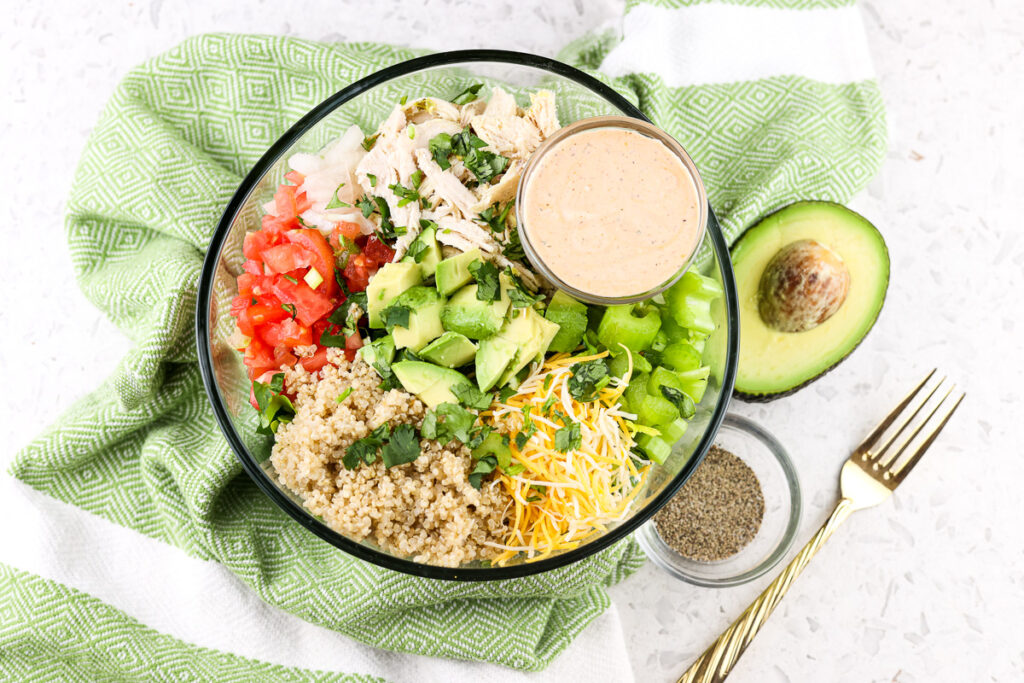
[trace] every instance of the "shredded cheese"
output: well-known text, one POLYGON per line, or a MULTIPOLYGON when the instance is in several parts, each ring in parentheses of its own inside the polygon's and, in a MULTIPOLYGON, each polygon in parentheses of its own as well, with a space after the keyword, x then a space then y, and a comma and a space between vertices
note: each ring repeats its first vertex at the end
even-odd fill
POLYGON ((592 402, 582 403, 571 397, 568 386, 572 365, 608 356, 607 351, 595 355, 575 356, 565 353, 554 355, 535 368, 514 394, 504 401, 497 401, 479 415, 484 423, 509 436, 513 462, 522 465, 523 471, 511 477, 503 472, 497 478, 512 500, 509 510, 510 530, 503 544, 487 543, 503 552, 491 562, 501 566, 522 552, 528 562, 539 560, 555 552, 575 548, 594 535, 605 531, 609 525, 626 517, 647 476, 650 464, 632 455, 635 415, 622 411, 620 401, 632 371, 631 355, 626 374, 607 383, 592 402), (575 424, 580 427, 580 447, 562 452, 554 449, 556 430, 575 424), (521 449, 514 437, 525 430, 528 419, 535 429, 521 449), (550 406, 547 413, 540 413, 545 404, 550 406))

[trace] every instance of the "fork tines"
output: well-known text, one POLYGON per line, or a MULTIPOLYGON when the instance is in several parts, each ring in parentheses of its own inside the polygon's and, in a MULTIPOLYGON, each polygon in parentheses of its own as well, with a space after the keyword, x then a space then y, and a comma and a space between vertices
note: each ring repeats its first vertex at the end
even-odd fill
POLYGON ((963 392, 954 396, 955 385, 947 382, 945 376, 937 382, 931 382, 937 370, 933 369, 873 431, 855 451, 855 457, 862 461, 863 469, 870 469, 875 476, 897 485, 916 464, 946 424, 965 396, 963 392))

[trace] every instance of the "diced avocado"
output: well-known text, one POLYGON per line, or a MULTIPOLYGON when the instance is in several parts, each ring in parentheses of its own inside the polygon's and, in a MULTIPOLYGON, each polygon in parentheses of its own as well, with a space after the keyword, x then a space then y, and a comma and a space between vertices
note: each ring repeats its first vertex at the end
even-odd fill
POLYGON ((459 289, 449 300, 442 312, 442 323, 445 329, 459 333, 471 339, 481 340, 493 336, 501 329, 510 305, 510 300, 507 293, 512 283, 503 272, 499 277, 500 287, 499 298, 493 302, 483 301, 477 298, 478 285, 474 284, 459 289))
POLYGON ((653 395, 648 392, 642 399, 638 408, 631 405, 631 409, 635 409, 640 424, 653 427, 663 423, 668 423, 679 417, 679 411, 673 403, 662 397, 653 395))
POLYGON ((482 260, 481 252, 477 247, 470 250, 442 260, 438 263, 434 274, 437 288, 440 293, 446 296, 450 295, 471 280, 472 276, 468 268, 469 264, 476 260, 482 260))
POLYGON ((494 387, 506 369, 516 356, 517 345, 501 337, 494 336, 480 341, 475 360, 475 369, 477 383, 481 391, 487 391, 494 387))
POLYGON ((549 349, 554 352, 566 352, 574 350, 581 342, 583 334, 587 327, 587 306, 573 298, 559 289, 553 296, 544 315, 546 319, 558 324, 560 329, 549 345, 549 349))
POLYGON ((681 416, 670 422, 657 425, 656 428, 661 432, 660 437, 670 444, 677 442, 686 432, 688 424, 681 416))
POLYGON ((499 433, 495 432, 490 432, 479 445, 471 451, 472 459, 479 459, 490 455, 494 455, 500 468, 504 471, 511 463, 511 451, 509 445, 504 442, 499 433))
POLYGON ((639 434, 636 440, 638 445, 643 448, 649 459, 658 464, 663 464, 671 453, 672 446, 670 442, 658 436, 653 436, 646 434, 639 434))
POLYGON ((392 262, 386 264, 372 277, 366 290, 367 298, 367 308, 370 328, 384 328, 380 315, 381 311, 385 308, 398 296, 407 290, 421 283, 422 277, 420 266, 416 263, 392 262))
POLYGON ((423 348, 427 343, 443 334, 444 330, 441 323, 441 312, 444 306, 444 299, 433 288, 425 286, 416 286, 407 290, 393 300, 392 306, 404 306, 410 309, 409 322, 407 327, 396 325, 391 332, 396 348, 408 348, 415 352, 423 348))
POLYGON ((661 324, 660 315, 656 307, 643 304, 610 306, 606 309, 599 325, 597 335, 599 340, 613 356, 623 352, 621 344, 629 348, 631 352, 637 353, 650 347, 656 336, 661 324))
POLYGON ((438 264, 441 260, 441 251, 436 239, 435 230, 432 226, 423 229, 410 246, 406 255, 402 258, 401 262, 413 262, 419 264, 424 279, 434 275, 438 264))
POLYGON ((679 341, 671 344, 662 351, 662 361, 673 370, 683 372, 695 369, 701 366, 701 353, 690 343, 683 341, 679 341))
POLYGON ((536 320, 539 329, 540 335, 538 350, 534 360, 543 361, 545 355, 550 348, 550 344, 557 335, 560 330, 558 323, 549 320, 538 314, 536 320))
POLYGON ((367 364, 372 366, 378 362, 382 362, 386 365, 390 364, 393 360, 395 355, 395 344, 391 335, 387 335, 371 342, 361 347, 357 352, 367 364))
POLYGON ((502 385, 522 370, 540 354, 544 352, 553 334, 551 328, 554 324, 546 320, 534 310, 530 308, 513 309, 509 319, 498 335, 513 344, 517 347, 516 357, 502 375, 497 384, 502 385))
POLYGON ((471 385, 470 381, 459 372, 430 363, 417 361, 400 361, 392 364, 392 369, 404 388, 418 397, 429 407, 433 408, 442 403, 458 403, 458 399, 451 390, 457 384, 471 385))
POLYGON ((476 345, 465 336, 456 332, 448 331, 420 350, 419 355, 424 359, 449 368, 455 368, 463 365, 473 360, 477 350, 476 345))

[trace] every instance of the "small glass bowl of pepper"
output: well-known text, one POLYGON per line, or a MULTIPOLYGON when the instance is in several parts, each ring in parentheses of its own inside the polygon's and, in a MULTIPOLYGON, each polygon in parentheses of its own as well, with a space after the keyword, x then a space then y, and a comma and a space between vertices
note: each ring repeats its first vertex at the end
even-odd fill
POLYGON ((708 587, 725 587, 743 584, 765 574, 784 557, 794 541, 801 514, 801 495, 797 474, 785 450, 775 438, 757 424, 745 418, 732 414, 726 416, 716 438, 715 446, 684 486, 656 515, 635 533, 642 549, 655 564, 675 577, 692 584, 708 587))

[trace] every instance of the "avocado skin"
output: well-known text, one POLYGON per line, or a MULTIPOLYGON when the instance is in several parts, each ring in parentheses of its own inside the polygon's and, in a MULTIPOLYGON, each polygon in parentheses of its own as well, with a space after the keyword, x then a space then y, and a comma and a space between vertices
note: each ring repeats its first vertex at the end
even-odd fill
MULTIPOLYGON (((794 386, 774 392, 760 393, 747 393, 734 388, 733 395, 737 399, 747 403, 768 403, 791 395, 820 379, 828 374, 849 357, 864 341, 868 337, 884 307, 891 275, 891 261, 887 245, 883 238, 882 243, 887 266, 884 289, 875 314, 867 331, 847 353, 816 375, 794 386)), ((801 200, 779 208, 758 219, 737 238, 730 249, 731 254, 748 234, 757 229, 764 221, 781 212, 801 205, 820 205, 834 207, 853 214, 874 227, 873 223, 860 214, 839 203, 825 200, 801 200)))

